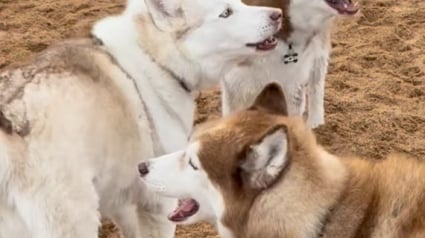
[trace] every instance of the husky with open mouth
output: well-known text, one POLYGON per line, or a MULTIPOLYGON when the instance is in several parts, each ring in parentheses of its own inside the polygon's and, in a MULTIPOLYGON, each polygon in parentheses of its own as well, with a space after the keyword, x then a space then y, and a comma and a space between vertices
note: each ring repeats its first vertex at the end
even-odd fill
POLYGON ((280 28, 282 20, 282 11, 276 8, 248 6, 236 0, 130 0, 122 14, 105 18, 96 23, 92 31, 93 39, 77 39, 58 44, 49 48, 28 65, 2 72, 0 78, 0 237, 37 238, 97 238, 101 215, 112 218, 119 227, 125 238, 161 238, 174 237, 175 225, 166 219, 163 213, 176 204, 176 199, 163 198, 149 191, 140 183, 136 167, 141 158, 149 158, 183 148, 192 129, 194 106, 194 98, 199 90, 216 84, 230 66, 243 61, 248 57, 263 55, 265 51, 273 50, 276 45, 275 35, 280 28))
POLYGON ((226 238, 276 238, 291 237, 364 238, 383 237, 400 238, 409 237, 416 238, 425 237, 425 163, 414 159, 395 155, 381 161, 356 158, 340 158, 329 153, 318 144, 312 131, 301 118, 287 117, 285 98, 278 84, 270 84, 262 91, 251 107, 224 118, 201 125, 194 132, 186 149, 143 162, 139 164, 139 172, 142 180, 151 188, 167 196, 181 198, 177 207, 169 216, 170 221, 185 224, 206 220, 216 225, 221 237, 226 238))
POLYGON ((244 0, 246 4, 278 7, 282 9, 283 13, 284 24, 278 35, 278 45, 275 51, 266 57, 248 60, 240 64, 227 74, 222 83, 222 109, 224 115, 243 109, 251 104, 264 86, 272 81, 278 81, 283 88, 287 99, 289 114, 296 116, 304 116, 310 126, 314 128, 324 123, 324 105, 325 83, 331 46, 330 41, 330 31, 331 25, 336 16, 351 16, 357 13, 360 8, 351 0, 244 0))

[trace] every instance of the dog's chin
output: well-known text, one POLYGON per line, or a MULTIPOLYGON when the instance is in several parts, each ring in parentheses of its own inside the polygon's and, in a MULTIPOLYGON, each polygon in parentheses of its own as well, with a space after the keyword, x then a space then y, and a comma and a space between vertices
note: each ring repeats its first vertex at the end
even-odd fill
POLYGON ((190 198, 182 198, 184 199, 179 199, 178 202, 177 208, 168 215, 168 219, 173 222, 175 223, 184 224, 190 224, 195 222, 197 221, 193 221, 192 217, 199 212, 200 206, 199 202, 194 199, 190 198))
POLYGON ((273 36, 268 37, 268 38, 258 42, 254 43, 248 43, 247 42, 246 47, 256 49, 254 50, 262 52, 274 50, 276 47, 278 43, 277 37, 273 36))

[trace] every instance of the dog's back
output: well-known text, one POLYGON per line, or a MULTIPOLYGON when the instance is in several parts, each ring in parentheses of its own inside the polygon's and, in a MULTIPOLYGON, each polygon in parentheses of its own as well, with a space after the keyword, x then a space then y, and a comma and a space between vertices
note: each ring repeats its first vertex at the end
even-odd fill
POLYGON ((340 203, 331 216, 330 223, 326 227, 324 237, 425 237, 425 163, 398 155, 394 155, 382 161, 367 161, 356 159, 345 161, 351 171, 351 175, 340 203))
POLYGON ((374 237, 396 238, 409 237, 425 237, 425 163, 400 156, 392 156, 382 161, 371 161, 355 158, 351 159, 345 158, 340 159, 343 163, 347 173, 342 183, 338 182, 334 183, 324 176, 330 172, 334 174, 335 179, 345 172, 331 162, 328 167, 334 167, 326 171, 313 165, 314 170, 305 167, 293 169, 300 172, 291 174, 284 174, 286 178, 279 182, 268 191, 259 196, 251 209, 249 225, 247 227, 246 237, 298 237, 302 236, 313 237, 330 237, 334 238, 349 237, 363 238, 374 237), (292 180, 288 184, 285 180, 292 180), (310 173, 309 174, 301 173, 301 171, 310 173))

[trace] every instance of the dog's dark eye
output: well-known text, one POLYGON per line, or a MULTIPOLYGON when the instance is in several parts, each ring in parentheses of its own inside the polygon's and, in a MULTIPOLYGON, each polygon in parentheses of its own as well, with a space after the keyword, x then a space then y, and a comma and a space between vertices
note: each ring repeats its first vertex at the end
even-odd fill
POLYGON ((232 16, 233 12, 232 9, 228 8, 218 16, 221 18, 228 18, 231 14, 232 16))
POLYGON ((191 159, 189 160, 189 164, 194 170, 198 170, 198 166, 197 168, 193 163, 191 159))

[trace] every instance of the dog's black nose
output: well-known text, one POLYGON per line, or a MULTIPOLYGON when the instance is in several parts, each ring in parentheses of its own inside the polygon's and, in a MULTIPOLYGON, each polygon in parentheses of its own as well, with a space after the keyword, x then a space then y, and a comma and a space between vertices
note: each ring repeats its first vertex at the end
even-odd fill
POLYGON ((274 21, 280 21, 282 17, 282 13, 277 11, 275 12, 273 12, 270 16, 270 18, 274 21))
POLYGON ((139 164, 138 167, 139 172, 141 176, 144 176, 148 174, 149 173, 148 164, 147 162, 143 162, 139 164))

